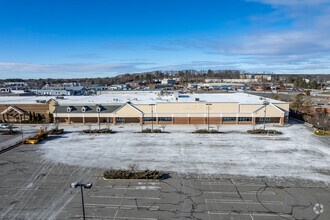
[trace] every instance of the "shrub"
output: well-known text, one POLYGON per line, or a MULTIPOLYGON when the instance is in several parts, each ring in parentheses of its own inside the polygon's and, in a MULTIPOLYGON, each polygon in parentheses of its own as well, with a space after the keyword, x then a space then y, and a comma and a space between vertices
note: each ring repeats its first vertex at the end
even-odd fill
POLYGON ((248 130, 247 133, 250 134, 281 134, 283 133, 275 130, 269 130, 259 129, 255 129, 253 130, 248 130))
POLYGON ((317 129, 314 133, 315 135, 320 136, 330 136, 330 132, 318 130, 317 129))
POLYGON ((114 133, 116 132, 112 130, 107 128, 103 128, 105 129, 89 129, 83 130, 83 133, 114 133))
POLYGON ((164 174, 160 172, 155 170, 153 171, 148 170, 140 171, 136 171, 122 170, 110 170, 104 172, 103 177, 106 179, 162 179, 164 178, 164 174))
POLYGON ((50 135, 56 135, 63 134, 64 133, 64 129, 59 129, 53 128, 55 129, 51 129, 48 133, 50 135))
POLYGON ((211 134, 218 133, 222 133, 218 131, 213 129, 209 130, 205 129, 199 129, 197 130, 196 130, 192 133, 198 133, 203 134, 207 133, 205 134, 213 133, 211 134))
POLYGON ((168 133, 160 130, 161 129, 156 129, 152 130, 148 128, 143 130, 142 129, 141 133, 168 133))

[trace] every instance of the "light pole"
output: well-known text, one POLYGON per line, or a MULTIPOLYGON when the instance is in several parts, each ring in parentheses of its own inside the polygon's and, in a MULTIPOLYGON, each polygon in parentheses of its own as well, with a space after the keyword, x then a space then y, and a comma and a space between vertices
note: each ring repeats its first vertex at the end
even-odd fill
POLYGON ((266 118, 266 108, 268 104, 269 106, 269 102, 265 100, 263 103, 265 109, 264 110, 264 130, 265 132, 266 118))
POLYGON ((153 106, 156 104, 149 104, 151 107, 151 114, 152 128, 152 132, 153 130, 153 106))
POLYGON ((209 113, 210 107, 212 104, 211 103, 207 103, 206 105, 208 108, 208 117, 207 122, 208 130, 209 132, 209 113))
MULTIPOLYGON (((58 104, 56 101, 54 105, 52 105, 56 108, 54 109, 55 111, 55 118, 53 113, 53 119, 56 131, 57 129, 58 131, 58 121, 57 108, 58 104)), ((53 112, 54 114, 54 111, 53 112)))
POLYGON ((85 215, 84 202, 83 191, 83 187, 89 189, 92 187, 92 183, 89 182, 85 184, 82 184, 78 182, 74 182, 70 184, 70 188, 76 188, 80 186, 81 191, 82 205, 83 215, 83 219, 85 220, 85 215))

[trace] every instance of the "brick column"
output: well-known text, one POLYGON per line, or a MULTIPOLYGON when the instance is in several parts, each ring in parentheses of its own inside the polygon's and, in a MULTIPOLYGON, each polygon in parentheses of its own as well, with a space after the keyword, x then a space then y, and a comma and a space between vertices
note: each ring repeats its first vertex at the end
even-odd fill
POLYGON ((280 125, 284 125, 284 117, 281 117, 280 120, 280 125))

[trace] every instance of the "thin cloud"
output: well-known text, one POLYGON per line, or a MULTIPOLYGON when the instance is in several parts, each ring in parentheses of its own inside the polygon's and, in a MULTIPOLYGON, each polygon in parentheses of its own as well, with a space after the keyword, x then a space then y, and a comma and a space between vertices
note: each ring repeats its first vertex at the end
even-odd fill
POLYGON ((88 59, 96 59, 105 58, 105 56, 100 54, 94 53, 85 53, 81 54, 73 54, 66 56, 72 58, 88 59))
POLYGON ((137 62, 129 63, 109 63, 87 64, 40 64, 18 63, 10 63, 0 62, 0 68, 1 72, 0 73, 1 75, 6 74, 8 78, 8 74, 15 74, 15 77, 23 77, 23 79, 25 74, 35 75, 33 76, 37 77, 41 76, 46 77, 52 77, 52 74, 63 74, 67 73, 74 74, 84 73, 85 74, 90 73, 88 74, 95 73, 107 73, 113 75, 121 73, 130 72, 140 71, 140 65, 150 65, 150 63, 137 62))

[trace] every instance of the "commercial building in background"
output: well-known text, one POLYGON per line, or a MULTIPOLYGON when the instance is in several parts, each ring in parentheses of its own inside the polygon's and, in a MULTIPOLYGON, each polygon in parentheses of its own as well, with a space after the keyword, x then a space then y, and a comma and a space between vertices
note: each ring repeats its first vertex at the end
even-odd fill
POLYGON ((68 96, 79 95, 83 95, 87 92, 86 91, 85 87, 81 86, 76 86, 78 87, 42 87, 42 88, 38 90, 34 90, 35 94, 37 95, 58 96, 68 96))

